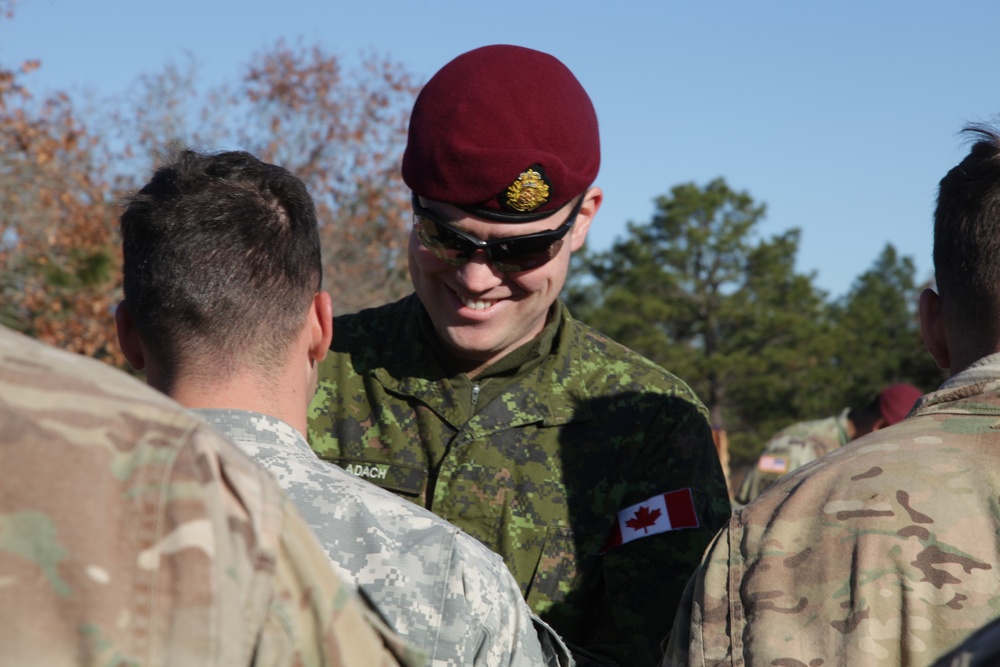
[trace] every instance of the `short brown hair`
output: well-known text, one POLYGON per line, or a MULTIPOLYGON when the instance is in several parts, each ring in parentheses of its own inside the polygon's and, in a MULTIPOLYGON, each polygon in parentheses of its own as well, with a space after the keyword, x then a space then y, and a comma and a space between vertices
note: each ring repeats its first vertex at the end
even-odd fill
POLYGON ((992 349, 1000 338, 1000 135, 996 129, 985 125, 969 125, 962 132, 974 139, 970 153, 941 180, 934 218, 934 235, 933 258, 938 291, 954 306, 950 316, 958 318, 965 329, 981 336, 977 344, 992 349))
POLYGON ((208 155, 185 150, 175 154, 129 202, 120 220, 123 245, 125 303, 141 337, 156 357, 169 387, 180 365, 212 363, 213 371, 231 369, 236 362, 254 364, 266 372, 286 351, 300 327, 308 304, 320 287, 322 273, 318 225, 313 202, 303 182, 283 168, 262 162, 246 152, 227 152, 208 155))

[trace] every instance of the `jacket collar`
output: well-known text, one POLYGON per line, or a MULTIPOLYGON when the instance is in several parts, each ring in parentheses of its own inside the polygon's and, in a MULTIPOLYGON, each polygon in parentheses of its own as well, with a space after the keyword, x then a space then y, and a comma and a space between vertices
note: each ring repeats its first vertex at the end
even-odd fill
MULTIPOLYGON (((455 404, 455 393, 451 388, 458 383, 472 383, 464 374, 448 373, 429 339, 434 330, 428 315, 415 294, 404 300, 402 313, 397 326, 388 335, 378 363, 372 373, 387 391, 419 400, 453 424, 464 422, 465 410, 455 404)), ((579 378, 583 370, 573 353, 579 346, 582 333, 574 323, 565 304, 557 302, 556 331, 551 350, 544 360, 521 382, 531 389, 518 396, 518 413, 523 415, 523 423, 541 422, 547 425, 556 425, 590 418, 588 392, 579 378)), ((517 424, 489 424, 489 411, 481 411, 475 418, 494 428, 517 426, 517 424)))

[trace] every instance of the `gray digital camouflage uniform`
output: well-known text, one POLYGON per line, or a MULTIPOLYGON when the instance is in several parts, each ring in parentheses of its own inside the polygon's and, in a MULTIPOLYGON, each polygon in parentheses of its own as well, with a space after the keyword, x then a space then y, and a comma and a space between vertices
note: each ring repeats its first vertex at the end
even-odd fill
POLYGON ((281 490, 258 465, 166 397, 102 363, 48 347, 0 327, 0 666, 113 665, 117 667, 280 665, 397 665, 390 648, 407 664, 421 664, 334 574, 315 539, 281 490))
POLYGON ((729 526, 717 536, 686 592, 669 644, 665 665, 909 665, 927 665, 1000 613, 1000 534, 997 517, 1000 494, 1000 354, 985 358, 918 401, 910 416, 897 424, 862 437, 780 480, 751 504, 735 512, 729 526))
POLYGON ((402 638, 431 657, 432 664, 443 667, 469 665, 494 666, 571 665, 569 653, 552 630, 530 614, 517 586, 501 559, 475 540, 429 512, 319 459, 295 428, 270 416, 240 410, 192 409, 272 472, 324 545, 332 562, 346 580, 356 583, 367 594, 402 638))
POLYGON ((577 658, 617 661, 621 665, 654 665, 659 659, 661 642, 686 581, 714 534, 730 516, 728 493, 703 406, 683 382, 644 358, 572 319, 562 305, 540 336, 478 375, 474 384, 463 374, 447 374, 434 349, 431 323, 419 300, 414 295, 394 304, 336 318, 332 352, 320 366, 320 386, 310 410, 310 442, 321 457, 429 509, 471 534, 504 557, 530 606, 575 647, 577 658), (651 535, 601 553, 616 526, 619 512, 656 495, 691 487, 700 527, 651 535))
POLYGON ((851 408, 845 408, 839 415, 828 418, 797 423, 782 429, 767 442, 754 468, 747 474, 734 498, 737 503, 747 504, 780 478, 819 457, 848 443, 848 415, 851 408))

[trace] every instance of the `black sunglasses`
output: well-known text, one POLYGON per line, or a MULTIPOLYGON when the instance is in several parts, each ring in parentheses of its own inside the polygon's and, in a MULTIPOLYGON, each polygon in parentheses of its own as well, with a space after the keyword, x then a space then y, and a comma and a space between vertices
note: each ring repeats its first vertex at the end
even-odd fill
POLYGON ((467 264, 477 250, 483 250, 495 269, 501 272, 520 272, 539 267, 550 261, 560 250, 564 237, 572 227, 582 205, 583 197, 579 198, 566 221, 556 229, 530 234, 484 241, 455 228, 421 205, 416 194, 412 195, 413 218, 419 240, 436 257, 454 266, 467 264))

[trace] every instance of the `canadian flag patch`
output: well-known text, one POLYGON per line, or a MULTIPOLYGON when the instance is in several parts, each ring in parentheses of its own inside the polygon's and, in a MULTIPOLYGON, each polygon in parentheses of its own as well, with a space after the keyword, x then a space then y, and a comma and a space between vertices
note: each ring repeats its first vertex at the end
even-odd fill
POLYGON ((601 554, 631 541, 660 533, 687 528, 698 528, 700 524, 695 510, 692 493, 690 487, 655 496, 620 511, 617 516, 617 522, 611 536, 602 549, 601 554))

